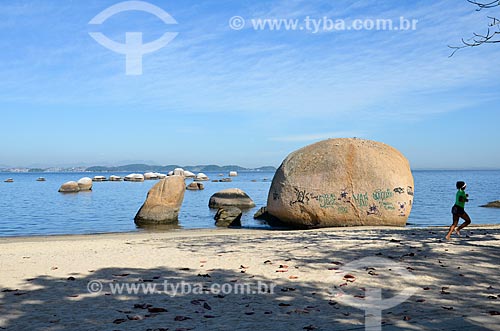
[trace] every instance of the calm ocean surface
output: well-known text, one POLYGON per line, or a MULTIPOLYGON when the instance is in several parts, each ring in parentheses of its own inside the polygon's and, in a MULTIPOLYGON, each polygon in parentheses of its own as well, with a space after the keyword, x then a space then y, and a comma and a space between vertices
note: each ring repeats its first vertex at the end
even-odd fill
MULTIPOLYGON (((148 191, 157 181, 146 181, 142 183, 124 182, 95 182, 92 192, 73 194, 58 194, 58 189, 63 182, 101 175, 108 177, 112 174, 94 173, 0 173, 0 236, 11 236, 100 233, 112 232, 145 231, 136 227, 133 218, 144 201, 148 191), (47 182, 36 182, 37 177, 45 177, 47 182), (6 178, 13 178, 15 183, 3 183, 6 178)), ((500 209, 479 208, 479 206, 488 202, 500 199, 500 171, 414 171, 415 187, 415 199, 408 226, 417 227, 436 225, 449 225, 451 221, 450 209, 454 202, 455 190, 454 184, 458 180, 465 180, 468 184, 467 191, 471 199, 466 208, 474 224, 500 224, 500 209)), ((240 174, 229 183, 219 183, 205 182, 205 191, 186 191, 184 200, 179 217, 179 226, 155 230, 166 231, 172 228, 214 228, 213 218, 215 211, 208 208, 208 200, 212 194, 222 189, 235 187, 244 190, 255 202, 257 207, 244 213, 242 219, 243 228, 268 228, 265 223, 254 220, 252 216, 258 208, 266 205, 267 195, 274 173, 253 172, 240 174)), ((206 173, 212 179, 218 179, 217 173, 206 173)), ((128 173, 115 173, 115 175, 124 176, 128 173)))

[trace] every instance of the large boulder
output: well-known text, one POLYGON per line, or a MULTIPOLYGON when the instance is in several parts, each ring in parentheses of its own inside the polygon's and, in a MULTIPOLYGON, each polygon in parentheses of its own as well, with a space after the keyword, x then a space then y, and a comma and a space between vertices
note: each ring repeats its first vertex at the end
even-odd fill
POLYGON ((239 208, 235 207, 222 207, 218 209, 218 210, 214 218, 216 222, 215 221, 215 225, 221 227, 237 227, 241 226, 241 220, 242 212, 239 208))
POLYGON ((232 206, 240 208, 251 208, 255 207, 255 204, 251 198, 243 191, 236 188, 232 188, 219 191, 212 195, 209 201, 209 208, 219 208, 225 206, 232 206))
POLYGON ((88 177, 84 177, 84 178, 79 179, 77 183, 80 191, 88 191, 92 190, 93 181, 92 179, 88 177))
POLYGON ((150 224, 163 224, 174 223, 178 221, 178 215, 184 197, 185 187, 184 178, 181 176, 171 176, 161 180, 149 190, 146 200, 135 217, 135 223, 139 225, 150 224))
POLYGON ((283 162, 276 172, 269 192, 267 206, 269 214, 273 215, 289 226, 304 228, 342 226, 405 226, 412 207, 414 190, 414 183, 408 160, 397 150, 383 143, 353 138, 342 138, 322 141, 305 147, 290 154, 283 162))
POLYGON ((64 193, 76 193, 80 191, 80 189, 78 183, 74 181, 70 181, 61 185, 59 192, 64 193))

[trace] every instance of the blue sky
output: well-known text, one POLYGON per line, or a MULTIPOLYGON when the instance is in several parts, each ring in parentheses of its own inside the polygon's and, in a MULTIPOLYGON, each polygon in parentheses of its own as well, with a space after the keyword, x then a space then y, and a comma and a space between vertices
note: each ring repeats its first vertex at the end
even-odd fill
POLYGON ((244 166, 278 165, 289 152, 316 141, 331 137, 360 137, 384 142, 397 148, 408 157, 413 168, 499 168, 500 114, 499 45, 462 50, 450 59, 447 45, 455 44, 475 31, 482 32, 491 12, 477 12, 464 0, 424 1, 238 1, 149 1, 169 13, 179 24, 167 25, 151 14, 135 11, 119 13, 98 27, 87 24, 97 13, 120 1, 64 1, 20 0, 0 3, 0 109, 2 127, 0 131, 0 165, 27 166, 118 164, 140 161, 161 164, 236 164, 244 166), (400 18, 418 19, 417 31, 342 31, 313 33, 309 31, 256 31, 249 26, 239 31, 231 30, 227 21, 236 14, 246 19, 267 18, 299 19, 327 17, 333 19, 400 18), (124 42, 126 31, 142 31, 146 42, 153 41, 168 31, 179 33, 166 47, 143 57, 143 75, 137 76, 125 75, 125 57, 101 46, 88 35, 98 30, 117 42, 124 42))

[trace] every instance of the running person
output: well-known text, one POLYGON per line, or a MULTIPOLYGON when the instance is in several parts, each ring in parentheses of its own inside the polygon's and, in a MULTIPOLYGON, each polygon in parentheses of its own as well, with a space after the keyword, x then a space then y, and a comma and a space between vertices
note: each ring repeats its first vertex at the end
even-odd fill
POLYGON ((468 194, 465 193, 466 183, 462 181, 458 181, 456 184, 457 191, 455 204, 452 208, 453 222, 445 238, 449 241, 454 230, 459 237, 460 235, 460 231, 471 223, 470 216, 464 211, 465 204, 468 200, 468 194), (464 223, 457 228, 460 217, 464 220, 464 223))

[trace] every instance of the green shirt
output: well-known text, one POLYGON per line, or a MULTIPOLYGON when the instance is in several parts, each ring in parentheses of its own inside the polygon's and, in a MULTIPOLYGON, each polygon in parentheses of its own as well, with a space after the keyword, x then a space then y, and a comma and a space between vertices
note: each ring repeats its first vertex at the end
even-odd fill
POLYGON ((456 200, 455 204, 460 207, 463 208, 465 207, 466 197, 466 195, 464 191, 459 189, 456 195, 456 200))

